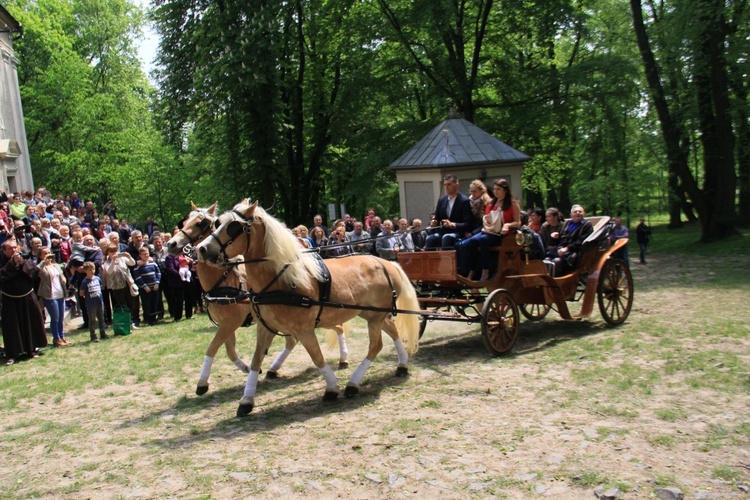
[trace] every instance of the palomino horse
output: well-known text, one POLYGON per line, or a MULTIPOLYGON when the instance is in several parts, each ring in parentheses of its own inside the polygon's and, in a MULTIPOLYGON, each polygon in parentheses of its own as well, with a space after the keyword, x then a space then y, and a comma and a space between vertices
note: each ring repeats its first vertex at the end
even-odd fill
MULTIPOLYGON (((359 316, 368 321, 369 349, 367 356, 353 373, 345 389, 345 396, 356 395, 367 370, 383 347, 381 329, 392 338, 398 354, 397 376, 407 376, 409 355, 415 353, 418 347, 419 321, 415 314, 397 314, 395 322, 388 317, 394 309, 417 311, 419 307, 416 293, 404 271, 396 264, 372 256, 356 255, 326 261, 331 280, 328 301, 343 307, 324 307, 318 303, 308 307, 298 304, 289 306, 289 300, 306 299, 309 304, 320 299, 320 284, 325 278, 316 255, 303 251, 296 239, 282 224, 255 204, 245 200, 230 211, 221 215, 217 223, 219 227, 197 247, 199 261, 222 265, 227 258, 243 255, 250 286, 257 293, 251 294, 258 322, 268 327, 294 336, 305 348, 327 383, 323 400, 335 400, 339 395, 338 381, 330 366, 326 364, 314 332, 316 326, 329 328, 359 316), (404 337, 406 348, 399 335, 404 337)), ((246 415, 253 409, 260 367, 270 339, 259 335, 243 396, 237 412, 238 417, 246 415)))
MULTIPOLYGON (((196 395, 205 394, 209 388, 209 378, 214 358, 220 347, 224 345, 229 358, 243 373, 249 373, 249 368, 236 352, 236 330, 242 326, 248 316, 253 312, 251 304, 239 302, 234 304, 221 304, 211 301, 208 305, 208 314, 218 328, 215 335, 207 349, 196 389, 196 395)), ((179 230, 167 243, 168 251, 173 255, 178 255, 187 247, 188 249, 209 235, 217 218, 215 214, 217 203, 207 208, 200 208, 191 202, 191 212, 184 220, 179 230)), ((198 262, 198 276, 203 290, 212 290, 218 286, 239 289, 247 282, 244 266, 217 267, 198 262)), ((339 369, 349 366, 347 360, 348 352, 342 327, 338 326, 333 330, 327 330, 326 334, 329 340, 329 349, 333 346, 338 338, 340 353, 339 369)), ((279 370, 296 343, 293 337, 286 335, 286 346, 273 362, 266 376, 270 378, 276 378, 279 370)), ((258 336, 269 335, 273 340, 273 333, 267 331, 263 325, 257 324, 258 336)))

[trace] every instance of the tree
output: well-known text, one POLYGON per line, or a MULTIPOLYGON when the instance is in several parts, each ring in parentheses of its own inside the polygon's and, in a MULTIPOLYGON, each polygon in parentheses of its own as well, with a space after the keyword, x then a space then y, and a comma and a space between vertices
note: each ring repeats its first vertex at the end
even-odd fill
POLYGON ((23 101, 32 167, 37 181, 61 192, 77 191, 81 196, 93 198, 100 207, 112 198, 132 218, 159 213, 167 220, 175 214, 153 197, 163 186, 159 172, 170 165, 161 137, 152 120, 152 91, 137 61, 133 41, 140 31, 144 18, 140 8, 123 0, 40 0, 15 2, 7 6, 25 27, 25 36, 15 44, 19 60, 19 79, 23 101))
MULTIPOLYGON (((734 135, 729 88, 728 64, 724 48, 729 31, 725 3, 708 0, 698 3, 678 3, 670 9, 661 12, 652 7, 655 19, 664 24, 664 16, 681 28, 662 39, 662 50, 666 55, 662 66, 683 65, 685 60, 689 61, 691 84, 683 84, 697 104, 694 110, 679 109, 682 119, 677 120, 670 103, 682 102, 679 94, 668 95, 662 83, 662 71, 652 48, 644 19, 640 0, 630 0, 633 22, 650 91, 650 96, 658 114, 668 158, 672 202, 670 211, 672 227, 679 225, 679 201, 686 190, 698 214, 702 228, 702 241, 710 241, 735 234, 735 197, 736 181, 734 155, 734 135), (699 186, 688 165, 689 150, 688 127, 692 117, 700 133, 700 149, 702 157, 703 188, 699 186), (678 58, 675 47, 684 43, 691 51, 678 58), (701 22, 689 24, 683 21, 697 18, 701 22)), ((671 79, 673 94, 677 87, 671 79)), ((673 67, 670 74, 674 78, 675 72, 673 67)))

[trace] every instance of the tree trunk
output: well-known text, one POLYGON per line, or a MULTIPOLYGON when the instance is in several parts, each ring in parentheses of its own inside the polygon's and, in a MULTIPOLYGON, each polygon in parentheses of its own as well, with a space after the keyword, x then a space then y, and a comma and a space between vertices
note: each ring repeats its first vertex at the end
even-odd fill
POLYGON ((654 57, 643 20, 641 0, 630 0, 636 38, 642 59, 651 97, 658 116, 661 130, 665 143, 667 152, 669 188, 671 192, 669 198, 670 228, 681 227, 679 199, 680 193, 675 190, 678 185, 678 176, 681 180, 693 202, 700 218, 704 212, 702 200, 702 194, 690 172, 686 155, 680 146, 680 131, 678 125, 674 122, 659 75, 659 68, 654 57))
POLYGON ((699 25, 702 29, 696 46, 694 83, 696 87, 698 99, 698 114, 703 150, 705 179, 703 192, 704 196, 705 210, 701 217, 702 235, 701 240, 705 242, 724 238, 736 234, 735 221, 736 217, 735 206, 736 175, 734 168, 734 137, 730 112, 728 81, 724 53, 724 45, 726 32, 722 0, 703 0, 699 25))
MULTIPOLYGON (((739 195, 738 225, 743 226, 750 225, 750 140, 737 140, 736 149, 739 195)), ((735 124, 738 138, 750 138, 750 111, 748 107, 748 90, 744 82, 745 78, 742 71, 737 65, 733 64, 730 69, 730 85, 735 96, 735 124)))

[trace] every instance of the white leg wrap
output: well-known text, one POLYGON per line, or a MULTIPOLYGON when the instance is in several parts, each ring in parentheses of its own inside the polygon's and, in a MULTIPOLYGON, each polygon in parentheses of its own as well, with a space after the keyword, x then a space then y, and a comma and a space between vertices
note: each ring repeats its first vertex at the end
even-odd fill
POLYGON ((326 390, 338 390, 338 380, 330 366, 327 363, 324 367, 319 369, 319 371, 324 378, 326 382, 326 390))
POLYGON ((271 371, 278 371, 281 367, 291 352, 292 351, 285 347, 277 357, 274 361, 269 369, 271 371))
POLYGON ((249 368, 247 364, 243 361, 241 357, 238 355, 237 359, 234 361, 234 365, 241 371, 245 373, 249 373, 249 368))
POLYGON ((199 377, 200 380, 207 382, 210 376, 212 365, 214 358, 209 356, 205 356, 204 361, 199 377))
POLYGON ((397 339, 393 342, 398 355, 398 362, 399 366, 407 366, 408 364, 409 357, 401 339, 397 339))
POLYGON ((348 349, 346 343, 346 337, 344 333, 338 334, 338 341, 340 349, 340 362, 346 361, 348 357, 348 349))
POLYGON ((257 390, 257 386, 259 374, 259 372, 257 371, 250 370, 247 379, 246 384, 243 395, 243 400, 247 398, 250 399, 254 398, 254 396, 257 390))
POLYGON ((349 384, 354 386, 359 387, 366 373, 372 362, 368 359, 364 359, 360 364, 352 375, 349 381, 349 384))

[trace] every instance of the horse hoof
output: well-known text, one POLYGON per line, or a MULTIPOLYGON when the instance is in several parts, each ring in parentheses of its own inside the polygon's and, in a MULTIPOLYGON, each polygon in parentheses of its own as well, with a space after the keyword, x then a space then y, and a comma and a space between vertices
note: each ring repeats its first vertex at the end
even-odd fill
POLYGON ((345 397, 349 398, 357 396, 359 392, 359 388, 354 386, 346 386, 344 393, 345 397))
POLYGON ((275 371, 268 371, 265 378, 268 379, 278 379, 279 377, 277 372, 275 371))
POLYGON ((395 372, 396 377, 407 377, 408 375, 408 368, 404 366, 399 366, 398 368, 397 366, 396 374, 395 372))
POLYGON ((209 386, 208 385, 204 386, 200 386, 200 385, 196 387, 196 395, 200 396, 208 392, 209 388, 209 386))
POLYGON ((335 391, 326 390, 323 397, 323 401, 328 402, 336 401, 338 399, 339 393, 335 391))
POLYGON ((340 369, 345 369, 349 367, 349 362, 347 361, 340 361, 338 367, 340 369))
POLYGON ((253 411, 254 405, 252 404, 240 404, 238 407, 236 414, 237 417, 244 417, 251 413, 252 409, 253 411))

